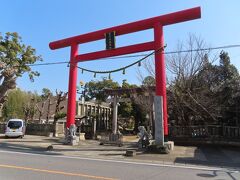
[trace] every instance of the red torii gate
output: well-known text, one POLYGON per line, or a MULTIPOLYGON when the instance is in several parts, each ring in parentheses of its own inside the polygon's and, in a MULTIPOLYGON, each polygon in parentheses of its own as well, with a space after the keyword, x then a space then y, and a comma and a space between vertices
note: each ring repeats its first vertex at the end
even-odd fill
MULTIPOLYGON (((75 120, 76 106, 75 107, 76 99, 77 71, 77 63, 79 62, 86 61, 115 56, 123 55, 127 54, 140 52, 153 50, 157 51, 164 46, 163 26, 169 25, 186 21, 197 19, 201 17, 201 11, 200 7, 193 8, 168 14, 134 22, 105 29, 76 36, 56 41, 50 43, 49 46, 52 50, 58 49, 70 46, 71 47, 70 64, 71 64, 70 69, 69 75, 68 100, 67 121, 67 125, 68 129, 72 124, 75 124, 75 120), (116 36, 127 34, 152 28, 154 29, 154 41, 132 45, 109 50, 105 50, 83 54, 78 54, 78 45, 85 43, 102 39, 104 39, 106 33, 115 32, 116 36)), ((168 134, 167 106, 166 89, 166 81, 165 66, 164 53, 160 52, 155 54, 155 65, 156 87, 156 96, 163 96, 163 113, 164 135, 167 136, 168 134)))

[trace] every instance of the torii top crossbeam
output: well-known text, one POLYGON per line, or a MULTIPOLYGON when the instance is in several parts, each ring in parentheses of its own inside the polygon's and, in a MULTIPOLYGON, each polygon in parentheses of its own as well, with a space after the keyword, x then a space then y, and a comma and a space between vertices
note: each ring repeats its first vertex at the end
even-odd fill
MULTIPOLYGON (((81 44, 93 41, 96 41, 105 38, 105 33, 115 31, 116 35, 117 36, 121 35, 149 29, 154 28, 154 26, 157 22, 163 26, 174 24, 195 19, 200 18, 200 7, 195 8, 189 9, 173 13, 168 14, 147 19, 130 23, 109 28, 101 30, 80 35, 60 40, 52 42, 49 45, 52 50, 66 47, 71 46, 74 44, 81 44)), ((138 52, 154 50, 154 42, 147 42, 149 43, 144 43, 136 45, 121 47, 123 48, 118 48, 113 51, 105 51, 107 50, 97 52, 78 55, 75 60, 80 61, 94 60, 96 59, 127 54, 134 53, 136 52, 136 49, 138 49, 138 52)))
MULTIPOLYGON (((77 72, 77 63, 79 62, 109 57, 122 55, 152 50, 158 51, 160 47, 164 47, 163 26, 169 25, 182 22, 200 18, 201 16, 201 11, 199 6, 195 8, 189 9, 168 14, 147 19, 130 23, 109 28, 76 36, 52 42, 49 45, 52 50, 66 47, 70 46, 71 50, 69 79, 68 102, 67 127, 75 123, 74 119, 76 110, 75 108, 76 96, 77 72), (78 48, 79 44, 85 43, 102 39, 104 39, 106 33, 115 32, 116 37, 117 36, 144 30, 151 29, 152 27, 154 30, 154 41, 147 42, 123 47, 116 48, 109 50, 105 50, 83 54, 78 54, 78 48)), ((163 100, 163 110, 164 132, 165 135, 168 135, 167 110, 166 87, 166 78, 165 69, 164 54, 161 52, 155 54, 156 96, 161 96, 163 100)))

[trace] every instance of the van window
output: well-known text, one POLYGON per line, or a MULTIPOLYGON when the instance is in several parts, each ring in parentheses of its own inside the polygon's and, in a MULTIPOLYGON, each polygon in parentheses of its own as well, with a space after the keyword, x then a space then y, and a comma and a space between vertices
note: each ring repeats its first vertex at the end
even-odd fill
POLYGON ((18 128, 22 127, 22 122, 20 121, 9 121, 8 126, 10 128, 18 128))

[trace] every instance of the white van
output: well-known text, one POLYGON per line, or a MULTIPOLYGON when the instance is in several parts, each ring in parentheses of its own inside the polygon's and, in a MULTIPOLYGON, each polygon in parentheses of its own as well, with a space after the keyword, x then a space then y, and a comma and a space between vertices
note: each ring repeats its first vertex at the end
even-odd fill
POLYGON ((20 137, 22 138, 25 134, 26 127, 25 124, 24 120, 20 119, 10 119, 7 123, 5 131, 5 136, 8 137, 20 137))

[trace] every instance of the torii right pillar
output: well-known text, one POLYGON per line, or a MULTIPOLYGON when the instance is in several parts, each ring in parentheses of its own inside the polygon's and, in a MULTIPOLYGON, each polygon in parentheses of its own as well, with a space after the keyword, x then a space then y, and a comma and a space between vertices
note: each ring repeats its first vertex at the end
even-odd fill
POLYGON ((162 51, 156 51, 159 50, 159 47, 164 47, 163 27, 160 23, 156 23, 154 26, 154 41, 156 54, 155 55, 155 68, 156 88, 155 97, 154 101, 155 115, 155 143, 158 145, 164 145, 164 140, 167 141, 168 139, 168 124, 167 105, 166 84, 166 73, 165 66, 164 49, 160 50, 162 51))

